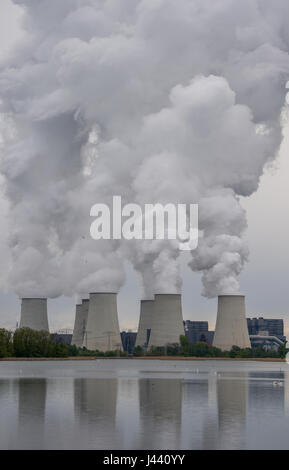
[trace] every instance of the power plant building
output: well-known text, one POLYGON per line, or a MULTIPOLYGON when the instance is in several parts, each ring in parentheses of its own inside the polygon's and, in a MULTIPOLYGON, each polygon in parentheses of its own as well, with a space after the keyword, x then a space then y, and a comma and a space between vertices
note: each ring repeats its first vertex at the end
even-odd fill
POLYGON ((129 354, 131 354, 133 353, 136 341, 137 333, 135 332, 130 331, 126 332, 127 331, 122 331, 121 334, 121 338, 122 342, 123 350, 129 354))
POLYGON ((187 337, 190 344, 195 344, 198 342, 205 342, 210 345, 213 343, 214 331, 209 331, 208 326, 208 322, 206 321, 196 321, 186 320, 184 323, 185 330, 185 334, 187 337))
POLYGON ((86 300, 82 300, 82 303, 76 305, 75 321, 74 326, 72 341, 71 345, 72 344, 78 347, 82 347, 85 335, 86 326, 88 313, 89 299, 84 299, 86 300))
POLYGON ((153 319, 151 326, 151 330, 149 339, 148 348, 161 346, 166 346, 167 344, 180 343, 180 335, 184 335, 184 329, 182 313, 181 296, 180 294, 156 294, 155 297, 153 319))
POLYGON ((140 314, 139 323, 136 341, 135 346, 139 346, 143 348, 146 348, 149 342, 152 324, 154 312, 154 300, 141 300, 140 305, 140 314))
POLYGON ((250 348, 251 346, 245 313, 245 296, 241 295, 220 295, 218 298, 218 308, 216 326, 214 335, 213 346, 217 347, 224 351, 229 350, 235 345, 241 348, 250 348))
POLYGON ((122 350, 122 341, 121 341, 117 309, 117 293, 91 293, 90 295, 86 329, 84 337, 83 344, 88 350, 97 350, 101 351, 116 350, 122 350))
POLYGON ((22 298, 21 307, 21 316, 19 328, 27 327, 39 331, 49 331, 48 319, 47 310, 47 298, 22 298))
POLYGON ((264 335, 274 336, 278 338, 283 342, 287 339, 284 335, 284 324, 283 319, 269 319, 261 317, 257 318, 247 318, 247 323, 248 327, 249 335, 264 335))

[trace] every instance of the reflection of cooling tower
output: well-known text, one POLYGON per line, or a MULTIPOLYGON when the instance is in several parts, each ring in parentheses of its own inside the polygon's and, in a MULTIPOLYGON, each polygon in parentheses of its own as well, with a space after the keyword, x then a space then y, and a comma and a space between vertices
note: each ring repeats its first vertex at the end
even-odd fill
POLYGON ((218 309, 215 333, 214 335, 213 346, 220 348, 222 350, 230 350, 233 345, 243 348, 249 348, 251 347, 245 313, 245 297, 242 295, 222 295, 218 297, 218 309))
POLYGON ((37 331, 44 330, 49 331, 47 311, 47 298, 23 298, 21 305, 21 311, 20 328, 27 327, 37 331))
POLYGON ((218 448, 223 449, 243 449, 245 444, 245 437, 244 435, 246 423, 246 415, 248 391, 248 381, 247 372, 239 371, 241 372, 234 372, 234 376, 229 372, 224 372, 218 373, 217 384, 218 419, 219 428, 218 433, 218 448))
POLYGON ((103 449, 108 447, 112 449, 120 449, 120 444, 118 439, 119 435, 119 430, 116 421, 116 417, 118 397, 118 380, 114 378, 82 378, 74 380, 74 412, 75 420, 77 424, 76 428, 75 441, 72 442, 75 449, 86 449, 90 448, 97 449, 103 449))
POLYGON ((18 427, 15 440, 17 443, 17 449, 43 449, 45 437, 45 410, 46 406, 47 384, 46 379, 38 378, 28 379, 30 378, 22 378, 17 381, 16 382, 19 392, 18 417, 18 427))
POLYGON ((170 343, 179 343, 180 335, 184 335, 184 330, 182 314, 181 298, 181 294, 156 294, 155 297, 153 319, 149 342, 149 347, 154 346, 164 346, 170 343))
POLYGON ((140 415, 142 434, 142 445, 144 449, 161 449, 165 448, 176 449, 180 449, 180 439, 182 416, 183 382, 179 379, 139 379, 139 397, 140 415))
POLYGON ((135 347, 136 346, 146 347, 149 341, 149 337, 150 335, 153 317, 154 300, 141 300, 140 307, 140 314, 138 330, 135 347))
POLYGON ((86 416, 91 421, 96 419, 100 421, 101 419, 105 422, 111 421, 113 424, 115 420, 117 397, 117 388, 118 384, 117 379, 110 379, 104 378, 102 379, 91 378, 87 379, 74 379, 74 402, 76 414, 80 416, 84 421, 86 416))
POLYGON ((117 310, 117 293, 91 293, 90 295, 88 313, 86 331, 83 345, 90 350, 98 350, 102 351, 113 350, 118 350, 122 349, 117 310))
POLYGON ((87 319, 88 314, 88 310, 89 300, 87 299, 82 301, 82 304, 77 304, 76 306, 76 310, 74 327, 72 341, 71 345, 72 344, 76 345, 78 347, 82 347, 84 339, 87 319))

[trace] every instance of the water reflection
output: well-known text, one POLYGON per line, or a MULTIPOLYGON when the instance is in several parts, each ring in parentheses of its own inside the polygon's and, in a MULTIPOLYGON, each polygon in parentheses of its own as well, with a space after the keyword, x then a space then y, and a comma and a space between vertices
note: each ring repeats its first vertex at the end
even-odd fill
POLYGON ((124 378, 118 382, 118 392, 116 424, 116 432, 119 437, 118 443, 120 448, 129 449, 135 449, 142 448, 142 443, 139 435, 140 425, 139 398, 138 380, 134 378, 124 378))
POLYGON ((139 384, 140 429, 141 439, 143 448, 157 449, 166 447, 172 449, 180 447, 180 438, 182 407, 182 380, 176 379, 140 379, 139 384))
MULTIPOLYGON (((189 448, 199 449, 203 448, 204 439, 213 442, 216 429, 216 418, 215 414, 216 406, 216 387, 213 388, 213 394, 209 392, 209 384, 207 378, 196 378, 183 381, 183 392, 182 396, 183 400, 182 409, 182 423, 181 440, 182 448, 191 449, 189 448)), ((210 392, 212 392, 212 387, 210 387, 210 392)))
POLYGON ((44 447, 45 421, 45 412, 47 388, 47 383, 46 379, 27 379, 23 378, 18 381, 18 417, 17 440, 21 448, 26 449, 40 449, 44 447))
POLYGON ((12 378, 0 380, 0 448, 7 449, 191 449, 288 448, 289 418, 289 370, 249 370, 237 365, 235 370, 227 370, 223 364, 221 368, 206 368, 201 372, 192 371, 168 373, 134 372, 127 375, 112 371, 109 379, 106 373, 96 377, 76 378, 69 377, 63 378, 12 378))
POLYGON ((74 380, 74 409, 75 417, 82 433, 88 440, 93 448, 107 448, 110 442, 112 449, 116 444, 115 426, 117 402, 118 382, 116 378, 108 379, 104 378, 102 379, 78 379, 74 380))
POLYGON ((17 402, 18 394, 18 390, 14 387, 14 383, 13 379, 1 379, 0 382, 0 449, 7 449, 11 448, 11 444, 15 438, 14 433, 16 428, 15 423, 18 423, 17 408, 14 404, 17 402))
POLYGON ((247 372, 240 372, 232 377, 232 374, 224 372, 218 374, 217 385, 218 424, 218 447, 222 449, 226 448, 231 449, 244 448, 244 435, 246 420, 246 414, 248 391, 247 372))
POLYGON ((278 415, 283 415, 284 411, 284 396, 285 386, 289 384, 284 382, 284 372, 280 371, 272 372, 268 378, 268 373, 262 371, 258 371, 256 372, 250 372, 249 375, 250 380, 249 383, 249 412, 253 409, 255 415, 263 414, 265 410, 271 412, 275 417, 278 415))
POLYGON ((114 424, 116 412, 117 392, 118 383, 116 379, 76 379, 74 382, 74 395, 75 413, 80 418, 81 422, 94 421, 105 418, 109 423, 114 424))

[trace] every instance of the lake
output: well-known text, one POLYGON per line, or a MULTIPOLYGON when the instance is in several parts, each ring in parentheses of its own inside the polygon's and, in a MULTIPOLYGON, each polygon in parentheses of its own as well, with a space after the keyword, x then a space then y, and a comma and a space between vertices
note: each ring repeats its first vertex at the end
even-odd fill
POLYGON ((289 366, 285 363, 245 361, 179 361, 115 359, 101 359, 93 361, 30 361, 0 362, 0 449, 7 449, 222 449, 289 449, 289 366))

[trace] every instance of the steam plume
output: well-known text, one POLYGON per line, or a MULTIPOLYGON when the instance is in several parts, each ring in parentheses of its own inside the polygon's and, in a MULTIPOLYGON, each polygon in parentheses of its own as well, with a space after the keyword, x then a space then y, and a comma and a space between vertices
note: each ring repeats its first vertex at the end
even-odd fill
POLYGON ((9 210, 8 215, 9 229, 8 244, 12 260, 7 281, 21 297, 41 292, 43 296, 54 297, 63 293, 86 293, 91 289, 118 290, 124 281, 122 258, 127 256, 142 276, 144 291, 149 298, 153 290, 179 292, 181 284, 178 269, 178 253, 175 242, 138 242, 130 249, 127 243, 105 240, 100 244, 89 239, 89 208, 98 201, 110 204, 113 195, 121 195, 124 201, 145 203, 166 202, 198 203, 200 208, 200 248, 192 254, 191 269, 203 273, 204 296, 239 292, 238 276, 248 257, 248 250, 243 239, 247 218, 239 202, 240 196, 250 196, 257 188, 265 165, 273 161, 281 141, 280 117, 289 73, 289 5, 287 0, 216 0, 79 0, 13 0, 25 10, 23 28, 26 33, 21 43, 1 66, 0 77, 2 123, 1 168, 9 210))

